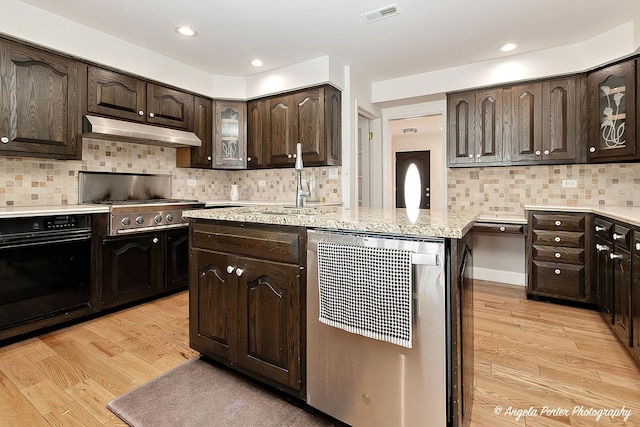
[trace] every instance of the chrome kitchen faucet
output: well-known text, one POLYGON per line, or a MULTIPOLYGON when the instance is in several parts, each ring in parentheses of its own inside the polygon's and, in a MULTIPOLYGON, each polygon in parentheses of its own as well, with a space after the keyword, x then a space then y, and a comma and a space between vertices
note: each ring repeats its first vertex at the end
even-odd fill
POLYGON ((296 154, 295 169, 297 177, 296 192, 296 208, 303 208, 303 198, 311 196, 307 182, 307 189, 303 191, 302 182, 303 161, 302 158, 302 148, 301 143, 297 143, 296 148, 296 154))

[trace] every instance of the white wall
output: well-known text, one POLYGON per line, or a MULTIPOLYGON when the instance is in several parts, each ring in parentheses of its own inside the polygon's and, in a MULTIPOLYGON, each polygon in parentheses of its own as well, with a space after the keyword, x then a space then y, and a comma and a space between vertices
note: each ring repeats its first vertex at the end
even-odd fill
POLYGON ((492 233, 474 233, 473 238, 473 277, 480 280, 486 280, 525 286, 526 284, 526 276, 525 237, 522 235, 500 234, 492 233))
POLYGON ((372 102, 377 103, 429 95, 505 82, 536 78, 583 71, 611 60, 631 54, 638 46, 632 21, 584 42, 525 54, 512 56, 502 59, 482 62, 372 83, 372 102))

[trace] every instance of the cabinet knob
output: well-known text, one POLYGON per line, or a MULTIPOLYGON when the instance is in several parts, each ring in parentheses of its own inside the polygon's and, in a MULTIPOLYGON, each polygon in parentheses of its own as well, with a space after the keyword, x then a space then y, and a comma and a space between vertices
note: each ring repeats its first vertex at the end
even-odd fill
POLYGON ((636 251, 640 251, 640 243, 635 243, 635 247, 636 251))
POLYGON ((557 252, 556 252, 554 256, 558 259, 561 258, 561 253, 557 252))
POLYGON ((235 268, 233 266, 229 265, 228 265, 226 269, 227 273, 231 274, 232 273, 234 272, 235 268))
POLYGON ((562 222, 558 220, 553 223, 557 226, 561 226, 562 224, 562 222))
POLYGON ((9 138, 5 136, 4 136, 0 138, 0 142, 4 143, 2 144, 7 144, 9 142, 9 138))
POLYGON ((149 117, 153 118, 154 116, 155 118, 155 114, 152 112, 150 112, 149 115, 149 117))
POLYGON ((473 159, 474 155, 473 157, 473 154, 470 154, 469 157, 471 159, 473 159))
POLYGON ((623 257, 623 255, 613 253, 609 253, 611 254, 609 255, 611 260, 620 259, 624 258, 623 257))
POLYGON ((561 270, 559 269, 555 269, 554 272, 556 275, 560 275, 561 274, 561 270))
POLYGON ((603 231, 607 228, 603 227, 605 226, 595 225, 595 231, 598 232, 603 231))
POLYGON ((554 238, 554 241, 557 243, 559 243, 561 240, 562 239, 558 236, 554 238))
POLYGON ((252 158, 251 160, 251 157, 247 157, 247 162, 251 162, 252 158))
POLYGON ((287 157, 290 159, 293 157, 292 154, 287 154, 287 157))
POLYGON ((138 115, 141 116, 145 115, 144 114, 144 111, 140 110, 139 112, 138 110, 138 115))
POLYGON ((476 157, 478 160, 481 156, 482 155, 478 153, 477 155, 476 153, 476 157))
POLYGON ((241 157, 240 156, 238 160, 240 161, 243 161, 243 158, 241 157))
POLYGON ((596 151, 596 148, 594 147, 590 147, 589 150, 592 154, 593 153, 596 151))
POLYGON ((207 158, 208 161, 211 161, 212 159, 211 155, 210 157, 209 155, 207 158))
POLYGON ((154 237, 152 240, 152 242, 155 243, 153 244, 158 243, 158 241, 159 241, 157 237, 154 237))
POLYGON ((239 277, 243 275, 244 271, 242 268, 237 268, 236 271, 236 275, 239 277))
POLYGON ((613 240, 619 240, 624 238, 624 235, 623 234, 615 233, 614 231, 612 238, 613 236, 613 240))
POLYGON ((536 150, 535 154, 536 156, 540 156, 541 155, 541 151, 540 150, 536 150))
POLYGON ((596 244, 596 250, 600 252, 604 251, 608 251, 609 249, 608 245, 596 244))
POLYGON ((547 155, 551 154, 550 153, 550 151, 548 150, 544 150, 544 154, 547 155))
POLYGON ((501 231, 499 232, 503 232, 507 229, 506 228, 505 226, 500 226, 499 230, 501 231))

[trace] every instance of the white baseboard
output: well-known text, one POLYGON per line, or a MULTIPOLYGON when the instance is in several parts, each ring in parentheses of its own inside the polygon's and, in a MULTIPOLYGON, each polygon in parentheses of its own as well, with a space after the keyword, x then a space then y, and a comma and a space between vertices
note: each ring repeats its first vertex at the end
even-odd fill
POLYGON ((473 278, 475 279, 491 281, 510 284, 522 286, 526 286, 526 274, 522 273, 477 267, 473 267, 473 278))

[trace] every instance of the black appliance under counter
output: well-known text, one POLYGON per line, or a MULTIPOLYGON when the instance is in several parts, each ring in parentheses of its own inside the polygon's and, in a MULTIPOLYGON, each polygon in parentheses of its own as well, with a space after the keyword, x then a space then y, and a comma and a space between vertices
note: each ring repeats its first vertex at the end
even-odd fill
POLYGON ((92 234, 90 214, 74 214, 18 217, 8 218, 0 217, 0 339, 8 338, 88 314, 92 312, 91 301, 92 278, 91 273, 91 240, 92 234))

